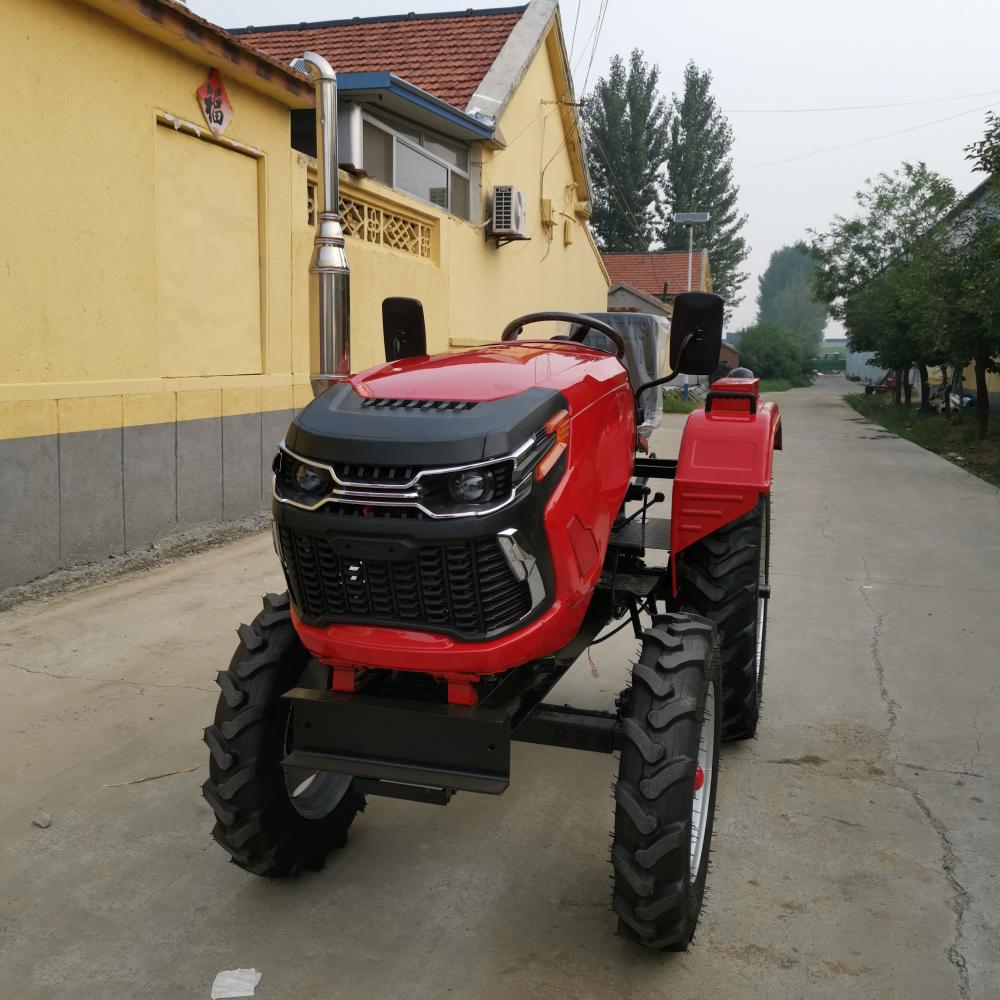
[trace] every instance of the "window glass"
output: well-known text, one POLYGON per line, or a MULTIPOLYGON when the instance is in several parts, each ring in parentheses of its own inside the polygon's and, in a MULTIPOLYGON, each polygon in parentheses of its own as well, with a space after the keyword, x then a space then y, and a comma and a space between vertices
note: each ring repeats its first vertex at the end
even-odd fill
POLYGON ((363 167, 371 177, 391 186, 393 182, 392 153, 394 137, 366 121, 363 126, 363 167))
POLYGON ((448 209, 448 172, 446 168, 410 146, 400 142, 397 147, 396 182, 397 187, 444 209, 448 209))
POLYGON ((451 204, 450 209, 453 214, 467 220, 470 218, 469 188, 469 180, 453 171, 450 176, 451 182, 451 204))
POLYGON ((431 153, 464 171, 468 171, 468 151, 459 147, 437 139, 429 135, 425 135, 423 145, 431 153))

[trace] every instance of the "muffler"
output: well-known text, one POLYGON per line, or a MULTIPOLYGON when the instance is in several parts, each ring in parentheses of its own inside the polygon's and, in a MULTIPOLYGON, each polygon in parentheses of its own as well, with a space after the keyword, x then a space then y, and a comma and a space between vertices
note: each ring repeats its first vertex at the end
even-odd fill
POLYGON ((335 72, 325 58, 313 52, 307 52, 295 65, 315 81, 318 190, 317 223, 309 270, 310 314, 310 334, 318 344, 318 352, 312 354, 311 385, 316 396, 332 383, 350 376, 350 277, 343 230, 339 218, 339 192, 337 122, 337 81, 335 72))

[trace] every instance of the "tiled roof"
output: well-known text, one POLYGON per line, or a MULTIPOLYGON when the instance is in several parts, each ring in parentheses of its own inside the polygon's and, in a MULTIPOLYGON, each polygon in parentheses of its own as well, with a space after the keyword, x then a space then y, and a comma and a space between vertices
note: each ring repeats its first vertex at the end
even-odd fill
POLYGON ((309 49, 325 56, 337 72, 352 73, 388 71, 456 107, 464 110, 526 8, 522 6, 435 14, 414 14, 234 29, 229 30, 243 41, 288 64, 309 49))
MULTIPOLYGON (((688 270, 688 254, 684 252, 671 252, 662 251, 641 253, 603 253, 602 258, 612 284, 624 283, 649 295, 662 299, 665 282, 668 296, 687 290, 688 270)), ((694 251, 692 265, 692 285, 695 290, 699 290, 702 272, 701 251, 694 251)))

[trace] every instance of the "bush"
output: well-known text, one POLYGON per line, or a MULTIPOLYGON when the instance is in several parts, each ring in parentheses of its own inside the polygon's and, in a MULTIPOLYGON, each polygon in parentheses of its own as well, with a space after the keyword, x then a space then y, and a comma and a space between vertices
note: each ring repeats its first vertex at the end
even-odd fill
POLYGON ((774 323, 759 323, 742 331, 739 343, 741 365, 752 370, 757 377, 768 379, 785 379, 797 384, 807 384, 811 380, 813 368, 811 359, 803 343, 785 327, 774 323))

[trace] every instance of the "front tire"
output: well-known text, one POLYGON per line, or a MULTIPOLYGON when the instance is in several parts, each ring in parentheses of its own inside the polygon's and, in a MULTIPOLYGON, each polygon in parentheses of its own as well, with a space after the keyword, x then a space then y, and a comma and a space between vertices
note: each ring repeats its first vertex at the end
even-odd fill
POLYGON ((303 869, 321 869, 331 849, 345 845, 349 828, 357 812, 365 807, 364 797, 355 793, 349 777, 326 772, 305 772, 281 766, 289 736, 290 703, 281 696, 295 686, 327 687, 328 670, 310 658, 292 626, 287 595, 267 595, 262 610, 250 625, 239 626, 240 644, 227 670, 218 674, 217 681, 221 691, 213 724, 206 729, 203 737, 210 751, 210 776, 202 791, 216 815, 213 837, 229 854, 235 864, 254 874, 269 877, 294 877, 303 869))
POLYGON ((721 733, 719 655, 713 623, 692 615, 677 613, 655 617, 653 627, 644 634, 641 656, 632 673, 632 685, 620 697, 623 744, 615 793, 616 808, 612 861, 614 872, 613 907, 619 918, 618 933, 647 948, 664 951, 685 951, 693 936, 704 898, 715 806, 721 733))

